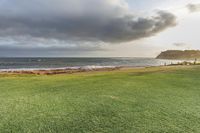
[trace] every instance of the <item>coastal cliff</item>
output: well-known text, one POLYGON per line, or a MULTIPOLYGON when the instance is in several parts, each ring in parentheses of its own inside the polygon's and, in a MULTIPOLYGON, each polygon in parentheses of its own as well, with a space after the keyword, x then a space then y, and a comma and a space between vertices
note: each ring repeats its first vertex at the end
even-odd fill
POLYGON ((158 59, 175 59, 180 60, 178 59, 191 60, 200 59, 200 50, 187 50, 183 51, 179 50, 168 50, 163 52, 162 52, 155 58, 158 59))

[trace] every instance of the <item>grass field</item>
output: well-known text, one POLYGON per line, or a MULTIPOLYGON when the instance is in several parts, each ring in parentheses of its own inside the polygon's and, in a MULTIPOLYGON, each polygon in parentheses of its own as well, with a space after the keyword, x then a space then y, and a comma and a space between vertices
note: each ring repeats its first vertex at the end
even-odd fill
POLYGON ((139 132, 143 133, 148 132, 170 132, 200 132, 200 66, 192 67, 170 68, 166 67, 160 68, 134 69, 109 72, 97 72, 83 73, 67 75, 68 74, 47 76, 43 75, 39 76, 33 75, 0 75, 0 133, 8 132, 17 133, 53 133, 72 132, 77 133, 81 132, 86 133, 90 132, 92 133, 96 132, 119 133, 139 132))

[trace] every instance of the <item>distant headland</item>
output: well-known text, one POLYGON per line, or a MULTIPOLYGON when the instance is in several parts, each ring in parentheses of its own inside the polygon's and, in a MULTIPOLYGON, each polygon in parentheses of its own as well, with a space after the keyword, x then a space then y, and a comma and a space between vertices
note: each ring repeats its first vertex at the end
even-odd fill
POLYGON ((155 58, 158 59, 167 59, 182 60, 193 60, 200 59, 200 50, 183 50, 185 51, 179 50, 169 50, 162 52, 155 58))

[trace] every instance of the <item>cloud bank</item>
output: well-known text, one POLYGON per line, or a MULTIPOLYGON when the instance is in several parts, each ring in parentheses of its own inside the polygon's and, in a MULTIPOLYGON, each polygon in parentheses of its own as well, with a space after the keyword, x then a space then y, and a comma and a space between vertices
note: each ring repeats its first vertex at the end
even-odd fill
POLYGON ((200 11, 200 4, 188 4, 187 7, 190 12, 196 12, 200 11))
POLYGON ((173 45, 177 47, 185 47, 190 46, 186 43, 174 43, 173 45))
POLYGON ((0 37, 5 39, 12 40, 7 45, 11 46, 16 44, 15 43, 19 44, 30 45, 30 48, 35 47, 41 47, 46 46, 46 48, 51 47, 50 43, 54 43, 55 47, 61 47, 68 45, 72 43, 82 48, 79 43, 94 42, 94 44, 105 43, 109 43, 109 44, 126 42, 140 39, 156 35, 157 34, 168 28, 175 26, 176 22, 176 17, 171 13, 164 11, 157 11, 148 17, 142 17, 135 14, 130 10, 127 3, 123 0, 0 0, 0 37))

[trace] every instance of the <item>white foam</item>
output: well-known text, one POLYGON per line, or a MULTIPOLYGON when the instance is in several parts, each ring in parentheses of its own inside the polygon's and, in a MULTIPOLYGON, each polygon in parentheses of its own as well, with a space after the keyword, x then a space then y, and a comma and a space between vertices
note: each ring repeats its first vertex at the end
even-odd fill
POLYGON ((116 68, 116 66, 96 66, 92 65, 94 66, 84 66, 79 69, 90 70, 98 69, 111 68, 116 68))

